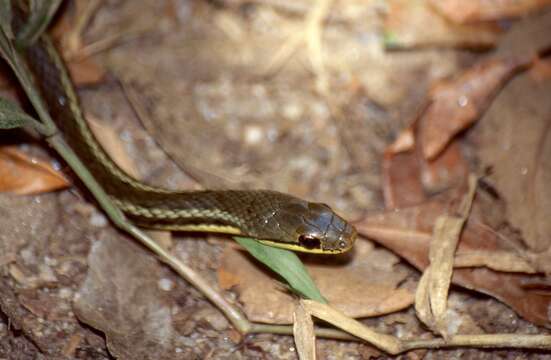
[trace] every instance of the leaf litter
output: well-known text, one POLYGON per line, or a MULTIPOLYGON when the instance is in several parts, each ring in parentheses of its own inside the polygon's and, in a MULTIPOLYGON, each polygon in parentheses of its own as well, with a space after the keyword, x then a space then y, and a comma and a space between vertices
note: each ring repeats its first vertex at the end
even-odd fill
MULTIPOLYGON (((325 298, 334 306, 350 316, 355 317, 378 316, 406 308, 413 303, 413 292, 407 288, 399 287, 409 277, 409 271, 398 262, 398 258, 388 252, 377 249, 367 242, 359 242, 355 247, 354 253, 350 255, 346 254, 339 259, 319 259, 315 257, 302 257, 309 272, 325 298)), ((218 273, 219 285, 225 289, 236 289, 248 318, 258 322, 285 324, 291 323, 294 309, 297 304, 296 299, 285 287, 251 260, 239 248, 227 247, 222 258, 218 273)))

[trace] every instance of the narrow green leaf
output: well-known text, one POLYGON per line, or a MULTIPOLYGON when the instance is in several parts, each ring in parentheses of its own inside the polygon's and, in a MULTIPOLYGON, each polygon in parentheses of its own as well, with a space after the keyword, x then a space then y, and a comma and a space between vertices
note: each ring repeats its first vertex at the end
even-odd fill
MULTIPOLYGON (((14 53, 14 49, 10 40, 11 26, 3 22, 2 22, 0 28, 0 52, 3 57, 8 64, 13 68, 14 61, 13 57, 14 53)), ((1 18, 0 21, 3 21, 1 18)))
POLYGON ((23 48, 28 46, 35 42, 45 30, 53 18, 62 0, 33 0, 31 3, 31 13, 26 23, 17 35, 16 42, 18 48, 23 48))
MULTIPOLYGON (((28 69, 20 57, 8 35, 4 30, 4 26, 0 26, 0 54, 12 69, 40 118, 45 124, 31 118, 25 120, 26 124, 31 119, 30 123, 37 131, 46 136, 51 136, 57 131, 43 104, 38 91, 35 86, 28 69)), ((0 126, 0 128, 11 128, 21 126, 20 122, 15 121, 13 116, 7 115, 1 120, 5 127, 0 126)))
POLYGON ((0 26, 5 33, 10 37, 14 37, 13 36, 11 28, 12 10, 11 5, 11 0, 0 0, 0 26))
POLYGON ((4 98, 0 98, 0 129, 8 129, 21 127, 27 125, 34 125, 35 120, 24 112, 14 103, 4 98))
POLYGON ((233 237, 239 244, 248 250, 251 255, 285 279, 293 290, 305 297, 323 303, 327 303, 311 278, 301 261, 295 253, 291 251, 273 247, 262 244, 252 238, 233 237))

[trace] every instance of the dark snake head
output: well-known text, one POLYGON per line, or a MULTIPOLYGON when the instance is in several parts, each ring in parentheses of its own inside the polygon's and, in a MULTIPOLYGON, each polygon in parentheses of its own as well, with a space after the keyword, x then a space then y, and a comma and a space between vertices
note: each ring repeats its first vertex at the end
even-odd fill
POLYGON ((304 247, 308 249, 321 249, 326 252, 337 253, 347 251, 352 247, 357 235, 355 228, 337 214, 327 205, 319 203, 308 203, 308 212, 302 216, 303 222, 297 229, 298 242, 304 247))
POLYGON ((333 254, 345 252, 352 247, 357 235, 355 228, 325 204, 309 202, 294 198, 293 201, 287 201, 279 205, 278 210, 273 213, 270 218, 264 223, 271 228, 278 229, 278 233, 270 237, 277 241, 264 240, 260 241, 268 245, 286 248, 296 251, 333 254))

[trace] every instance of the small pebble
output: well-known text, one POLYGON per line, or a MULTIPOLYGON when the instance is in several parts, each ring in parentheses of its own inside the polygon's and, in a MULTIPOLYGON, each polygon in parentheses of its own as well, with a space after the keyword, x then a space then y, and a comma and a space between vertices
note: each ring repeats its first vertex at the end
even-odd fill
POLYGON ((245 142, 250 145, 256 145, 262 142, 262 141, 264 137, 264 133, 262 128, 258 126, 250 125, 252 126, 247 126, 245 130, 245 142))
POLYGON ((174 284, 173 281, 167 278, 160 278, 158 282, 158 286, 161 290, 166 291, 170 291, 174 288, 174 284))
POLYGON ((196 312, 193 316, 194 319, 199 320, 203 320, 207 322, 215 330, 220 331, 224 330, 229 326, 228 321, 220 312, 213 308, 203 308, 196 312))
POLYGON ((301 105, 297 103, 291 103, 284 105, 282 111, 285 118, 292 120, 297 120, 303 115, 304 111, 301 105))
POLYGON ((39 267, 40 275, 40 279, 46 282, 51 282, 49 283, 57 282, 58 280, 52 269, 47 265, 42 263, 39 267))
POLYGON ((73 291, 69 288, 61 288, 58 293, 59 297, 63 299, 67 299, 71 297, 73 293, 73 291))
POLYGON ((107 221, 106 217, 102 214, 98 212, 95 212, 91 215, 90 220, 90 224, 95 227, 104 227, 107 225, 107 221))
POLYGON ((26 248, 21 250, 20 255, 23 260, 26 264, 32 264, 36 262, 36 260, 34 252, 32 249, 33 248, 26 248))

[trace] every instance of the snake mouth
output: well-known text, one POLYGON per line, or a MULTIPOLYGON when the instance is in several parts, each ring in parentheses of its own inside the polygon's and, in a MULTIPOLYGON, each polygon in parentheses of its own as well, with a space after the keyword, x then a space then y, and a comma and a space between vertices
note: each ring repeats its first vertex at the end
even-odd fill
POLYGON ((321 248, 321 243, 319 243, 318 247, 306 247, 301 243, 290 243, 271 240, 259 239, 258 241, 263 244, 268 246, 280 248, 298 252, 318 254, 339 254, 347 251, 351 249, 352 243, 348 248, 329 249, 325 249, 321 248))

